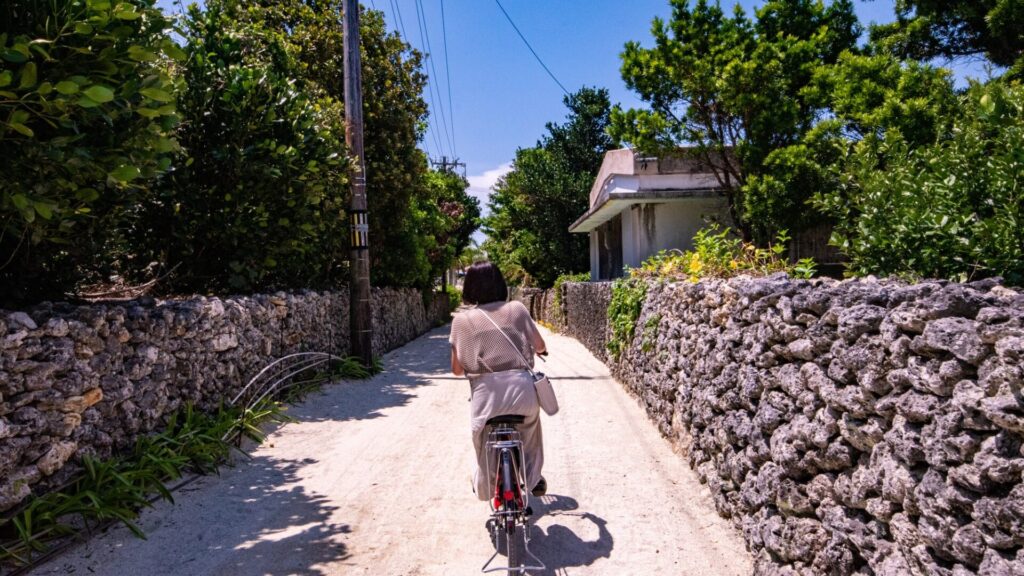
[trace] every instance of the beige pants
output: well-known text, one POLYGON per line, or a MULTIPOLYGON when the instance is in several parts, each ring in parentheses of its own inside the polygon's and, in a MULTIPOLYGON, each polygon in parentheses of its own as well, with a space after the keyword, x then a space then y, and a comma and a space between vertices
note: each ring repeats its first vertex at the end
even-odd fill
POLYGON ((511 414, 526 416, 524 423, 517 426, 521 436, 526 463, 527 486, 532 489, 540 480, 543 463, 542 434, 539 413, 539 406, 531 375, 524 369, 478 375, 471 378, 471 430, 478 463, 474 478, 475 490, 479 500, 487 500, 491 497, 495 480, 495 470, 489 466, 486 445, 489 429, 486 425, 487 420, 495 416, 511 414))

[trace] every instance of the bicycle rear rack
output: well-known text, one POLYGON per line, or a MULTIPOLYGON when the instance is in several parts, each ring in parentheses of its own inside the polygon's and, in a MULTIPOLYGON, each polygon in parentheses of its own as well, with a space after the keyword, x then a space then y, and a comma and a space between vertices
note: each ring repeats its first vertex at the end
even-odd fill
MULTIPOLYGON (((516 511, 498 511, 489 500, 492 511, 492 523, 491 528, 495 542, 495 551, 480 570, 484 573, 503 572, 511 574, 524 574, 528 571, 546 571, 546 565, 532 553, 529 547, 529 538, 530 523, 526 512, 530 509, 529 504, 530 493, 526 486, 521 487, 523 509, 516 511), (498 542, 498 532, 501 528, 501 523, 497 522, 498 519, 507 519, 510 515, 514 517, 513 521, 522 528, 523 542, 523 550, 528 558, 537 565, 523 565, 515 568, 499 567, 489 567, 499 555, 498 542), (514 518, 521 516, 521 520, 514 518)), ((522 474, 515 475, 525 480, 526 476, 527 464, 526 456, 523 449, 520 434, 514 425, 500 424, 493 427, 489 433, 487 442, 488 468, 495 469, 496 462, 492 462, 492 458, 505 450, 509 450, 518 455, 519 463, 513 457, 513 466, 522 466, 522 474)))

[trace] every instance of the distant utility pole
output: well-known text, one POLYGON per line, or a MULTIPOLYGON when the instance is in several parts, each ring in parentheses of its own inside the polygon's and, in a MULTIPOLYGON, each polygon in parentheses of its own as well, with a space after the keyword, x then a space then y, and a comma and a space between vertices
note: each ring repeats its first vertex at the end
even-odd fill
POLYGON ((436 167, 445 172, 454 172, 456 168, 462 168, 461 173, 464 179, 465 177, 466 164, 460 161, 456 158, 450 161, 448 160, 447 156, 442 156, 440 161, 431 160, 431 164, 436 167))
POLYGON ((343 63, 345 88, 344 98, 346 139, 349 154, 356 159, 356 167, 351 176, 351 198, 349 214, 351 237, 349 296, 350 302, 350 353, 359 358, 366 367, 372 366, 373 359, 372 340, 372 317, 371 306, 368 222, 363 134, 363 122, 360 47, 360 21, 358 0, 344 0, 343 34, 345 46, 343 63))

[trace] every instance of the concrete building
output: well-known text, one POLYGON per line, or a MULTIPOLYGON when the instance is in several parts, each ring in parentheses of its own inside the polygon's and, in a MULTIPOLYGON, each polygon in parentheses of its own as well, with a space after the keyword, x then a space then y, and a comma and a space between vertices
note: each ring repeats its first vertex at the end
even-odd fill
POLYGON ((713 220, 731 227, 727 201, 713 172, 691 153, 681 149, 678 157, 658 159, 638 157, 631 149, 608 151, 590 193, 588 212, 570 226, 570 232, 590 234, 591 280, 606 280, 622 276, 624 266, 637 267, 648 257, 664 249, 690 250, 694 234, 713 220))

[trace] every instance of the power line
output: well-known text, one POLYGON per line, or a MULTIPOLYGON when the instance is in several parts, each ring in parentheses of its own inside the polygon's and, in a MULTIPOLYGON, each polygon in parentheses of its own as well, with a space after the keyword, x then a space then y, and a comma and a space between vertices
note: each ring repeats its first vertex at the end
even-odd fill
MULTIPOLYGON (((427 129, 433 136, 438 154, 444 154, 445 150, 443 144, 444 140, 439 133, 436 125, 428 121, 427 124, 427 129)), ((428 74, 427 83, 427 91, 423 94, 428 107, 428 111, 435 108, 436 97, 434 94, 434 86, 428 74)), ((418 2, 415 4, 417 16, 417 23, 420 36, 420 50, 426 60, 429 56, 426 49, 424 38, 423 27, 420 17, 420 12, 418 2)))
POLYGON ((397 21, 403 38, 410 39, 406 32, 400 9, 400 0, 390 0, 394 14, 397 16, 397 21))
MULTIPOLYGON (((411 44, 412 40, 405 29, 400 7, 401 0, 389 0, 403 39, 411 44)), ((443 149, 441 145, 435 130, 432 130, 428 121, 426 132, 433 136, 435 145, 439 153, 443 153, 443 149)), ((427 148, 427 153, 430 157, 430 152, 428 142, 428 137, 426 133, 424 136, 424 147, 427 148)), ((424 93, 424 99, 428 101, 428 110, 430 105, 429 100, 424 93)))
POLYGON ((454 124, 454 107, 452 101, 452 94, 447 42, 446 25, 445 21, 444 0, 440 0, 443 38, 444 42, 443 46, 444 48, 445 67, 448 96, 449 106, 449 116, 452 132, 452 140, 453 154, 457 155, 457 149, 455 145, 455 140, 456 132, 454 124))
POLYGON ((439 113, 443 131, 452 154, 454 155, 454 149, 448 129, 446 116, 443 101, 440 97, 441 91, 432 80, 438 78, 434 63, 433 52, 430 44, 428 28, 425 11, 422 4, 422 0, 415 0, 418 22, 420 25, 421 43, 425 48, 425 52, 432 75, 428 82, 430 86, 432 98, 436 108, 439 113))
POLYGON ((495 1, 500 9, 519 36, 538 62, 552 79, 563 91, 567 96, 569 92, 544 63, 540 57, 530 44, 514 22, 499 0, 495 0, 495 1))

